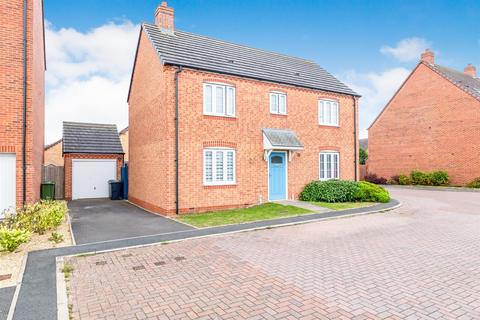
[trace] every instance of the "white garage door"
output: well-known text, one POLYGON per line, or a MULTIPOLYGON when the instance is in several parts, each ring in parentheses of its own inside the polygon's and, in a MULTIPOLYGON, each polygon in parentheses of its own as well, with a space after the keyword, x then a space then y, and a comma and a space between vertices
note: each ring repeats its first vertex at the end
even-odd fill
POLYGON ((74 159, 72 162, 72 199, 101 198, 109 197, 109 188, 108 181, 117 178, 116 173, 116 160, 84 159, 74 159))
POLYGON ((16 158, 15 154, 4 153, 0 153, 0 217, 2 219, 4 211, 11 208, 15 208, 16 202, 16 158))

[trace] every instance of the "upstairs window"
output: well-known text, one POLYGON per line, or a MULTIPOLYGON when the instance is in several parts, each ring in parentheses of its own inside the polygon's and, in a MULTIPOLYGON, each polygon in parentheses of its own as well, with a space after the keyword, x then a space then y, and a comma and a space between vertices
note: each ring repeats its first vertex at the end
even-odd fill
POLYGON ((334 126, 338 126, 339 124, 339 106, 337 101, 331 100, 319 100, 318 106, 318 110, 319 124, 321 125, 334 126))
POLYGON ((227 85, 208 83, 203 84, 204 107, 203 105, 204 114, 207 115, 235 117, 235 88, 227 85))
POLYGON ((285 115, 286 113, 286 94, 278 92, 273 92, 271 93, 270 94, 270 112, 273 114, 281 114, 285 115))
POLYGON ((208 149, 204 149, 204 185, 228 185, 235 184, 235 150, 231 149, 210 148, 208 149))
POLYGON ((339 179, 339 152, 333 152, 327 151, 320 153, 319 166, 319 171, 320 180, 339 179))

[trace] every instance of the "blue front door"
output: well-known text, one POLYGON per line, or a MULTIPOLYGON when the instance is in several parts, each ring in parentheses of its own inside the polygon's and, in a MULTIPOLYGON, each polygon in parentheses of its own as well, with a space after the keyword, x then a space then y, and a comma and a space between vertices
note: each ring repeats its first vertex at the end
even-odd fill
POLYGON ((269 200, 284 200, 287 198, 286 195, 286 157, 285 153, 281 152, 272 152, 269 157, 269 200))

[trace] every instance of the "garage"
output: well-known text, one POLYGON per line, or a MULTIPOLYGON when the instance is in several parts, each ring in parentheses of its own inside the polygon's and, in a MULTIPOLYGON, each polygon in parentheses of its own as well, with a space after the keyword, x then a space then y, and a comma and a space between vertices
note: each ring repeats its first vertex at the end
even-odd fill
POLYGON ((15 208, 16 202, 16 158, 15 154, 11 153, 0 153, 0 214, 0 218, 3 218, 5 209, 15 208))
POLYGON ((65 174, 65 198, 69 200, 103 198, 109 197, 109 180, 119 180, 121 167, 123 163, 124 154, 117 128, 115 124, 103 124, 63 122, 63 150, 65 174))
POLYGON ((108 197, 109 193, 108 185, 108 181, 117 179, 117 175, 116 171, 117 165, 116 160, 106 159, 74 159, 72 162, 72 200, 78 199, 95 198, 103 198, 108 197))

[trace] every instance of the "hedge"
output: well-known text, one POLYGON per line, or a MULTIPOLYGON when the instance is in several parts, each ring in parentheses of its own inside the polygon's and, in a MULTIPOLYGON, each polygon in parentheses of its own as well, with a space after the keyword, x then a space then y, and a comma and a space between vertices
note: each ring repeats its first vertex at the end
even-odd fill
POLYGON ((330 180, 326 181, 314 181, 306 185, 304 189, 300 194, 300 200, 307 201, 340 202, 351 202, 355 201, 366 202, 388 202, 390 198, 388 191, 383 188, 372 183, 361 181, 363 182, 359 182, 340 180, 330 180))

